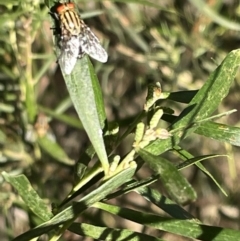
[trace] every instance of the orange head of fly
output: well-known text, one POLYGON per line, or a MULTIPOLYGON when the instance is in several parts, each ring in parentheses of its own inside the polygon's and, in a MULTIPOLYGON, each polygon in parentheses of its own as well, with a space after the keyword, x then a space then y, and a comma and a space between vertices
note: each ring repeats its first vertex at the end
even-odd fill
POLYGON ((63 12, 70 11, 75 11, 75 4, 71 2, 68 3, 60 4, 56 7, 56 12, 60 15, 65 13, 63 12))

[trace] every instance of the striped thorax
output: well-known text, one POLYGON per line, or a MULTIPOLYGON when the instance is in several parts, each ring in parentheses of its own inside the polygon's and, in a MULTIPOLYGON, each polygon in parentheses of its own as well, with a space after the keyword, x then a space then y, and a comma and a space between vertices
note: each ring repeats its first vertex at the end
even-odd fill
POLYGON ((56 10, 60 22, 60 26, 62 33, 62 35, 66 34, 71 35, 79 35, 81 31, 82 19, 81 21, 80 17, 76 11, 74 3, 70 2, 68 3, 62 4, 57 7, 56 10))

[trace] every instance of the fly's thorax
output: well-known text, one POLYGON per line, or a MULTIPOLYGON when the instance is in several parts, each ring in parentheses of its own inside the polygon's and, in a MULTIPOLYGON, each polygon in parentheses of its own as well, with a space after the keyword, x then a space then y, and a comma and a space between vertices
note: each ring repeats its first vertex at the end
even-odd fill
POLYGON ((63 34, 67 31, 69 35, 79 35, 79 34, 81 30, 81 20, 79 14, 78 14, 76 9, 74 3, 70 2, 69 3, 61 4, 58 5, 55 10, 57 15, 62 33, 63 34))
POLYGON ((61 14, 60 17, 61 26, 62 30, 66 30, 67 31, 72 35, 78 35, 80 33, 81 29, 81 23, 79 15, 74 11, 67 10, 69 11, 64 12, 64 14, 61 14))

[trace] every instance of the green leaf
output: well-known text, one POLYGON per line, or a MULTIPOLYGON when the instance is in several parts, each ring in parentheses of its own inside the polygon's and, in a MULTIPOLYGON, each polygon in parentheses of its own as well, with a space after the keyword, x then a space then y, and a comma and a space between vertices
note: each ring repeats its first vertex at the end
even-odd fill
POLYGON ((177 219, 194 219, 194 218, 191 214, 186 211, 180 206, 176 204, 176 203, 164 196, 156 190, 153 189, 149 187, 140 187, 135 190, 135 191, 141 195, 143 197, 160 208, 173 217, 177 219))
POLYGON ((198 126, 194 126, 194 124, 199 122, 204 119, 208 118, 217 108, 218 106, 228 93, 232 83, 235 77, 240 64, 240 50, 234 50, 228 54, 221 64, 209 77, 202 88, 200 89, 189 104, 178 117, 170 127, 172 135, 172 137, 165 140, 157 140, 153 142, 145 149, 155 155, 158 155, 172 148, 198 128, 198 126))
POLYGON ((72 117, 66 114, 56 113, 58 112, 51 109, 42 106, 38 106, 39 111, 44 113, 56 119, 65 123, 70 126, 80 129, 83 129, 82 125, 79 119, 74 117, 72 117))
POLYGON ((212 9, 209 6, 205 1, 201 0, 196 1, 194 0, 190 0, 191 3, 202 13, 203 13, 213 21, 218 24, 226 28, 227 29, 236 30, 234 31, 239 31, 240 29, 240 24, 237 22, 229 20, 216 12, 212 9))
POLYGON ((183 204, 185 204, 191 202, 196 199, 196 194, 194 190, 188 182, 183 176, 177 169, 176 167, 167 160, 159 156, 154 156, 150 153, 144 150, 144 149, 140 149, 137 151, 140 156, 155 172, 155 173, 159 174, 159 178, 167 191, 171 198, 178 203, 183 204))
POLYGON ((184 103, 189 103, 197 93, 199 91, 197 90, 192 90, 188 91, 182 91, 174 92, 170 93, 167 99, 169 99, 177 102, 184 103))
POLYGON ((219 123, 209 122, 207 122, 202 125, 199 126, 195 131, 195 133, 223 142, 226 142, 236 146, 240 146, 240 128, 238 127, 233 127, 219 123))
POLYGON ((170 199, 169 199, 163 195, 157 190, 155 190, 151 188, 148 186, 155 182, 159 179, 159 175, 155 175, 143 180, 137 181, 133 179, 127 183, 125 183, 124 187, 117 191, 108 195, 104 200, 105 201, 121 196, 133 191, 139 194, 144 198, 157 206, 173 217, 179 219, 190 219, 194 218, 191 214, 186 211, 170 199))
POLYGON ((113 241, 111 240, 118 241, 127 241, 125 240, 132 241, 163 241, 163 239, 160 239, 149 235, 131 231, 126 229, 117 229, 102 227, 92 225, 84 223, 73 223, 69 228, 70 231, 80 235, 90 237, 99 240, 113 241))
POLYGON ((127 183, 125 183, 124 187, 117 191, 108 195, 104 201, 121 196, 132 191, 133 191, 139 194, 144 198, 157 206, 173 217, 179 219, 193 219, 194 217, 174 202, 163 195, 156 190, 153 189, 148 187, 150 185, 158 180, 159 176, 158 174, 147 179, 139 181, 137 181, 133 179, 127 183))
POLYGON ((100 86, 92 65, 87 56, 84 56, 82 59, 78 60, 76 64, 73 72, 69 75, 63 75, 70 95, 74 106, 85 130, 99 158, 105 172, 106 173, 108 172, 109 166, 108 160, 105 148, 103 137, 103 129, 107 129, 107 123, 106 118, 100 86))
POLYGON ((59 146, 57 142, 56 142, 47 135, 43 136, 45 137, 39 137, 37 140, 38 143, 42 149, 52 157, 62 163, 67 165, 71 165, 71 166, 75 164, 75 161, 69 158, 63 149, 59 146))
POLYGON ((85 210, 90 206, 99 201, 103 199, 110 193, 114 190, 119 187, 127 181, 132 178, 136 170, 136 164, 132 161, 132 165, 128 168, 117 174, 100 185, 100 186, 77 202, 76 202, 59 213, 50 220, 31 230, 15 238, 14 241, 23 241, 32 239, 50 231, 55 228, 61 224, 68 222, 76 218, 85 210))
POLYGON ((49 211, 48 207, 44 201, 39 197, 37 193, 32 187, 26 176, 22 175, 14 176, 12 176, 5 172, 2 172, 2 175, 6 181, 10 183, 18 192, 21 197, 25 203, 32 211, 35 214, 44 221, 48 220, 53 216, 51 212, 49 211))
POLYGON ((201 156, 195 157, 192 155, 187 151, 177 146, 174 149, 179 155, 182 160, 184 160, 184 162, 177 165, 177 168, 180 170, 184 168, 194 164, 203 172, 208 176, 209 176, 222 192, 226 197, 227 195, 227 194, 221 186, 208 170, 202 165, 201 161, 212 158, 222 156, 227 156, 225 155, 220 155, 216 154, 201 156))
POLYGON ((123 208, 107 204, 102 203, 98 203, 93 206, 95 207, 121 217, 143 225, 164 231, 170 232, 179 235, 190 238, 207 241, 231 241, 240 240, 240 231, 218 227, 203 225, 197 222, 185 220, 178 220, 146 213, 136 211, 131 209, 123 208))

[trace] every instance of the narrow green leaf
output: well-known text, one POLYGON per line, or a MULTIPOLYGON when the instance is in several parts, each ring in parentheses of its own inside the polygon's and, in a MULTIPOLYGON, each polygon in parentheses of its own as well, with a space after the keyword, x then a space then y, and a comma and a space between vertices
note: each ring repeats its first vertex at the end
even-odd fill
MULTIPOLYGON (((185 110, 181 114, 173 125, 173 129, 188 127, 194 123, 202 120, 208 117, 216 110, 218 106, 228 93, 237 71, 240 64, 240 50, 235 50, 230 52, 219 67, 210 75, 208 79, 203 86, 194 97, 185 110)), ((185 130, 181 138, 189 133, 185 130)), ((189 132, 192 133, 193 129, 189 132)))
POLYGON ((181 159, 185 161, 176 166, 180 170, 184 168, 194 164, 203 172, 213 180, 213 181, 216 185, 222 192, 226 197, 227 195, 227 193, 225 191, 217 181, 207 169, 202 165, 201 161, 212 158, 222 156, 227 156, 225 155, 219 155, 215 154, 202 156, 195 157, 192 155, 187 151, 181 148, 176 146, 174 149, 180 156, 181 159))
POLYGON ((107 123, 104 108, 101 90, 99 86, 98 80, 95 73, 92 65, 87 56, 86 56, 81 59, 77 61, 74 70, 71 75, 64 75, 64 77, 67 87, 75 108, 81 121, 83 126, 86 131, 91 142, 102 164, 105 173, 108 173, 109 165, 104 143, 103 136, 103 129, 107 129, 107 123))
POLYGON ((171 200, 164 196, 156 190, 153 189, 149 187, 140 187, 135 190, 135 191, 141 195, 143 197, 163 210, 174 218, 179 219, 194 219, 194 217, 189 213, 181 207, 171 200))
POLYGON ((57 113, 57 112, 42 106, 38 106, 39 111, 43 112, 51 117, 53 117, 53 118, 63 122, 70 126, 80 129, 84 128, 83 127, 79 119, 69 116, 65 114, 63 114, 57 113))
POLYGON ((233 127, 219 123, 209 122, 204 123, 204 124, 199 126, 195 131, 195 133, 214 139, 222 142, 226 142, 236 146, 240 146, 240 128, 238 127, 233 127))
POLYGON ((171 198, 178 203, 182 204, 186 204, 195 200, 196 198, 196 194, 194 190, 188 182, 183 176, 177 169, 175 166, 165 159, 159 156, 154 156, 150 153, 144 150, 145 149, 141 149, 137 151, 140 156, 155 172, 155 173, 160 174, 159 178, 167 191, 171 198))
POLYGON ((131 179, 135 172, 137 165, 133 162, 131 166, 119 173, 114 176, 106 181, 92 192, 85 196, 80 200, 76 202, 59 213, 50 220, 31 230, 15 238, 14 241, 23 241, 32 239, 50 231, 51 230, 62 224, 72 220, 79 216, 82 211, 86 210, 90 206, 106 197, 110 193, 114 190, 119 187, 127 181, 131 179))
POLYGON ((45 202, 41 199, 37 193, 32 187, 26 176, 22 175, 14 176, 12 176, 5 172, 2 172, 2 175, 6 181, 10 183, 18 192, 21 197, 25 203, 32 211, 35 214, 44 221, 48 220, 52 217, 52 213, 50 212, 48 207, 45 202))
POLYGON ((144 198, 157 206, 173 217, 175 218, 182 219, 191 219, 194 217, 189 213, 187 212, 182 208, 174 202, 163 195, 156 190, 153 189, 148 187, 150 185, 155 182, 159 179, 159 175, 155 175, 147 179, 139 181, 137 181, 133 179, 127 183, 125 183, 124 187, 117 191, 108 195, 104 201, 121 196, 132 191, 133 191, 139 194, 144 198))
POLYGON ((137 223, 151 227, 157 229, 173 233, 179 235, 200 240, 209 241, 231 241, 240 240, 240 231, 218 227, 203 225, 197 222, 185 220, 179 220, 168 218, 146 213, 140 212, 134 210, 111 205, 102 203, 97 203, 93 206, 95 207, 108 212, 137 223))
POLYGON ((58 144, 58 143, 53 140, 47 135, 44 135, 46 136, 37 139, 37 141, 41 148, 52 157, 62 163, 67 165, 71 165, 71 166, 75 164, 75 161, 69 158, 66 153, 58 144))
POLYGON ((193 127, 195 122, 199 122, 204 119, 208 117, 215 111, 222 100, 228 93, 232 83, 235 77, 240 64, 240 50, 234 50, 228 54, 221 64, 209 77, 202 88, 200 89, 189 104, 175 121, 170 128, 171 129, 172 137, 165 140, 157 140, 153 142, 145 149, 155 155, 158 155, 170 149, 179 143, 183 139, 196 130, 198 126, 193 127))
POLYGON ((192 90, 188 91, 185 91, 171 92, 168 97, 167 99, 168 99, 178 102, 182 103, 186 103, 188 104, 193 98, 196 94, 197 94, 198 90, 192 90))
POLYGON ((70 230, 70 231, 80 235, 90 237, 99 240, 113 241, 111 240, 118 241, 127 241, 125 240, 132 241, 163 241, 163 239, 160 239, 149 235, 136 232, 125 229, 116 229, 96 226, 84 223, 74 223, 67 229, 70 230))
POLYGON ((239 31, 240 29, 240 25, 238 22, 232 21, 226 18, 219 14, 209 7, 209 6, 205 1, 201 0, 196 1, 194 0, 190 0, 190 1, 200 12, 205 14, 207 16, 213 21, 218 24, 226 28, 227 29, 236 30, 234 31, 239 31))
POLYGON ((199 164, 201 161, 217 157, 224 156, 226 157, 226 155, 213 154, 209 155, 199 156, 195 157, 190 154, 190 153, 183 149, 179 148, 175 147, 177 148, 174 148, 180 155, 181 153, 180 157, 185 161, 181 163, 176 166, 178 170, 182 170, 182 169, 186 168, 195 164, 199 164))

